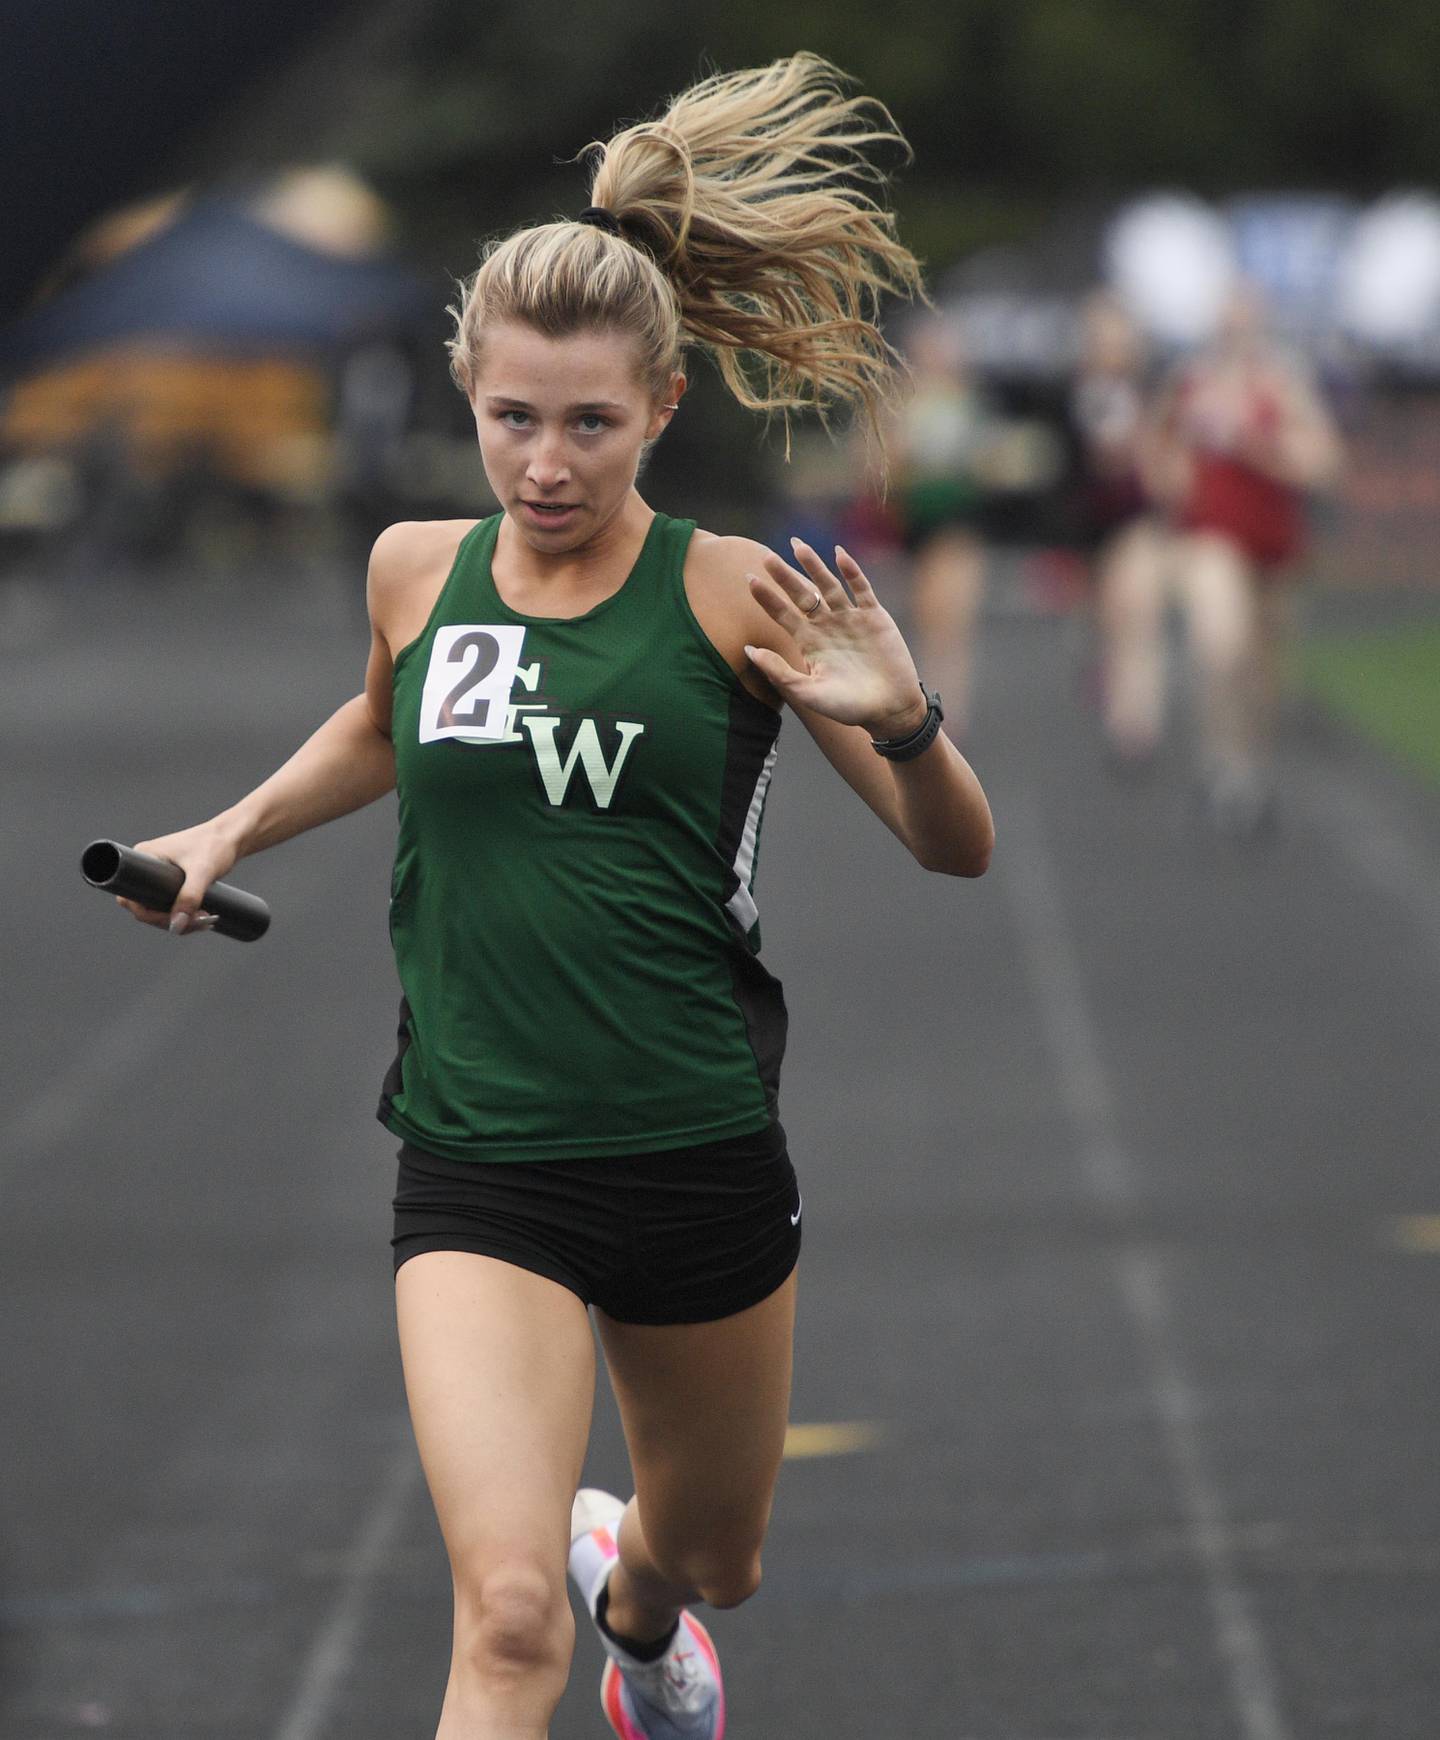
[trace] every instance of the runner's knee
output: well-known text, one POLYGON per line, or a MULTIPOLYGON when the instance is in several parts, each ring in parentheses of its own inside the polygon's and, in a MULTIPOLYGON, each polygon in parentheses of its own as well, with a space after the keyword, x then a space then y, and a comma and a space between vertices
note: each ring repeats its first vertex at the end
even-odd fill
POLYGON ((752 1597, 759 1588, 762 1578, 761 1558, 757 1552, 743 1557, 728 1555, 698 1555, 686 1562, 684 1584, 695 1589, 704 1602, 713 1608, 730 1608, 738 1606, 752 1597))
POLYGON ((573 1644, 574 1620, 563 1588, 542 1568, 513 1565, 484 1572, 472 1578, 456 1578, 456 1651, 468 1667, 486 1679, 519 1677, 547 1670, 565 1672, 573 1644))

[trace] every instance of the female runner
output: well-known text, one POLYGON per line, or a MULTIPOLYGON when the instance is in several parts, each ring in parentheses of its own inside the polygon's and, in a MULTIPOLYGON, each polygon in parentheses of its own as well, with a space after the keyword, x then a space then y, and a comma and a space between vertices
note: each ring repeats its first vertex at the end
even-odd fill
MULTIPOLYGON (((1299 359, 1281 352, 1265 332, 1263 305, 1254 291, 1244 287, 1231 296, 1212 344, 1180 365, 1159 392, 1145 465, 1155 494, 1167 503, 1173 534, 1173 586, 1185 615, 1189 658, 1196 678, 1202 799, 1210 823, 1224 834, 1255 836, 1274 818, 1273 743, 1293 600, 1291 583, 1306 539, 1306 495, 1334 482, 1342 459, 1339 435, 1322 398, 1299 359)), ((1152 741, 1159 736, 1163 688, 1163 593, 1134 617, 1125 659, 1142 679, 1131 688, 1141 704, 1136 721, 1152 741)))
POLYGON ((892 356, 873 322, 878 293, 918 289, 917 267, 882 209, 854 183, 878 179, 869 152, 899 138, 883 108, 846 94, 836 69, 804 53, 762 69, 708 79, 594 153, 590 208, 491 245, 458 310, 452 371, 473 407, 483 465, 504 511, 486 521, 396 524, 376 540, 367 585, 373 636, 365 687, 255 792, 206 824, 143 844, 187 872, 170 930, 204 929, 201 892, 242 858, 399 789, 399 833, 390 922, 403 991, 399 1046, 379 1114, 401 1141, 394 1242, 399 1335, 413 1425, 454 1574, 453 1659, 436 1740, 542 1740, 566 1679, 573 1640, 566 1559, 607 1652, 602 1705, 621 1740, 720 1740, 725 1717, 719 1662, 690 1604, 733 1607, 754 1593, 786 1426, 800 1204, 775 1101, 786 1019, 779 985, 762 966, 751 880, 782 702, 792 707, 840 774, 927 869, 973 877, 986 868, 993 830, 980 784, 945 736, 900 634, 853 559, 796 546, 793 561, 653 511, 635 489, 639 465, 682 401, 684 343, 707 347, 740 402, 764 410, 850 402, 873 425, 891 386, 892 356), (592 1307, 627 1437, 636 1496, 578 1491, 593 1400, 593 1349, 592 1307))
POLYGON ((915 641, 930 678, 945 693, 952 732, 963 742, 970 718, 976 630, 983 599, 986 560, 982 534, 985 510, 987 460, 995 442, 999 420, 973 376, 958 329, 943 317, 930 312, 914 322, 904 345, 913 388, 888 434, 888 449, 899 473, 902 540, 911 557, 915 641))

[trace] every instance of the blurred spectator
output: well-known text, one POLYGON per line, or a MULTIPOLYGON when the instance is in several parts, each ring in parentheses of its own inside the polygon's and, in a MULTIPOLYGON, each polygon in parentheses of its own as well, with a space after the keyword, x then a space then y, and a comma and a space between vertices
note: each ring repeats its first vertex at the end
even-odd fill
MULTIPOLYGON (((1259 830, 1273 814, 1270 757, 1286 627, 1291 604, 1290 578, 1304 546, 1306 492, 1332 483, 1340 465, 1340 442, 1333 422, 1303 365, 1269 341, 1258 297, 1246 289, 1231 297, 1212 344, 1177 367, 1161 390, 1150 424, 1143 460, 1147 485, 1165 509, 1174 536, 1170 583, 1184 614, 1188 655, 1196 683, 1201 789, 1208 817, 1222 831, 1246 836, 1259 830)), ((1161 735, 1164 681, 1163 640, 1165 589, 1152 585, 1116 608, 1112 660, 1115 711, 1110 724, 1129 754, 1146 754, 1161 735)))
POLYGON ((998 433, 995 413, 974 381, 959 332, 943 315, 931 314, 913 323, 904 348, 913 376, 913 393, 898 413, 890 441, 902 542, 912 562, 912 615, 922 675, 943 697, 948 728, 958 740, 964 735, 969 720, 974 636, 983 591, 985 560, 980 528, 987 451, 998 433))
POLYGON ((1089 297, 1081 309, 1079 355, 1070 395, 1070 415, 1080 456, 1079 517, 1081 538, 1103 570, 1105 554, 1117 536, 1124 533, 1151 509, 1140 464, 1140 439, 1145 406, 1145 345, 1137 326, 1117 300, 1102 290, 1089 297))
POLYGON ((1076 459, 1074 518, 1080 548, 1086 554, 1100 644, 1100 683, 1107 745, 1117 765, 1126 769, 1147 759, 1154 746, 1157 710, 1151 690, 1157 673, 1152 644, 1164 617, 1166 530, 1147 493, 1141 460, 1146 408, 1146 344, 1137 325, 1116 296, 1096 290, 1081 308, 1077 366, 1069 394, 1068 417, 1076 459))

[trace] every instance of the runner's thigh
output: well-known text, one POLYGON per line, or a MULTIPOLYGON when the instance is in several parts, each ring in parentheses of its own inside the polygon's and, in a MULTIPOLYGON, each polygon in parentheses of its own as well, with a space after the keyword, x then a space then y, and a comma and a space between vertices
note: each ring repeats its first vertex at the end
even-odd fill
POLYGON ((1229 668, 1254 651, 1256 624, 1256 584, 1252 564, 1232 542, 1214 534, 1193 534, 1185 540, 1184 552, 1177 568, 1177 586, 1186 615, 1195 654, 1205 663, 1229 668))
POLYGON ((789 1405, 797 1275, 793 1272, 775 1292, 751 1308, 715 1322, 668 1326, 625 1324, 596 1312, 599 1331, 629 1448, 646 1542, 660 1564, 706 1555, 712 1543, 719 1555, 759 1551, 782 1458, 789 1405))
POLYGON ((580 1477, 594 1398, 594 1345, 585 1305, 569 1288, 514 1265, 467 1251, 424 1252, 403 1263, 396 1276, 397 1314, 405 1379, 417 1443, 457 1582, 472 1580, 498 1564, 544 1565, 563 1593, 571 1505, 580 1477))

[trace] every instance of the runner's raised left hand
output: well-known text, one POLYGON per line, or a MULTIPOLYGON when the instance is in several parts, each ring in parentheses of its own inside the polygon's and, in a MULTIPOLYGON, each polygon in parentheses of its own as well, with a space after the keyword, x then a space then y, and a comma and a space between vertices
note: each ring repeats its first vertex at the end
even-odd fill
POLYGON ((840 546, 835 547, 836 574, 809 545, 792 538, 798 568, 771 554, 765 561, 766 575, 747 575, 753 594, 772 619, 792 637, 804 665, 798 671, 774 650, 747 645, 747 656, 784 699, 843 723, 861 725, 877 738, 900 738, 917 729, 924 720, 927 706, 913 659, 898 626, 880 602, 859 564, 840 546))

